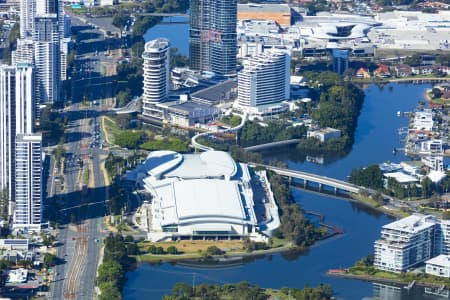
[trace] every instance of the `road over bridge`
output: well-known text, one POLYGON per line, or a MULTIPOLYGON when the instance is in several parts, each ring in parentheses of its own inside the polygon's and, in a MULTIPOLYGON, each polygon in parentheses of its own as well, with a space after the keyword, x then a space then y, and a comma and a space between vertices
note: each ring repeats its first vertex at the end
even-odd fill
POLYGON ((254 165, 263 167, 267 169, 271 170, 279 175, 291 178, 303 180, 305 188, 307 187, 308 183, 313 182, 319 184, 319 190, 321 190, 323 186, 328 186, 333 187, 336 193, 339 189, 340 190, 353 193, 359 193, 363 188, 359 186, 340 180, 336 179, 305 172, 294 170, 276 167, 268 165, 258 164, 254 164, 254 165))
POLYGON ((300 139, 291 139, 287 140, 279 141, 268 143, 251 146, 244 148, 247 151, 255 151, 267 149, 274 147, 290 145, 299 143, 300 139))
POLYGON ((190 14, 182 13, 139 13, 136 15, 147 16, 164 17, 188 17, 189 15, 190 14))

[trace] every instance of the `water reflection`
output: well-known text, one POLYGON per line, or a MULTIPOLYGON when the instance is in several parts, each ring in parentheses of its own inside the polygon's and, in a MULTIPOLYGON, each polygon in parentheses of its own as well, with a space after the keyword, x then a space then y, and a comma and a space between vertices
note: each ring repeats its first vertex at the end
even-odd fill
POLYGON ((346 156, 349 152, 337 153, 330 153, 326 154, 318 153, 305 153, 301 151, 297 150, 295 145, 289 145, 291 146, 279 147, 258 151, 264 158, 265 163, 275 163, 278 161, 289 161, 301 164, 305 162, 322 165, 325 166, 333 163, 346 156))
POLYGON ((424 288, 415 286, 410 289, 403 287, 393 285, 389 285, 378 283, 373 283, 374 299, 387 300, 424 300, 428 299, 433 300, 444 299, 448 299, 450 294, 448 290, 437 288, 424 288))

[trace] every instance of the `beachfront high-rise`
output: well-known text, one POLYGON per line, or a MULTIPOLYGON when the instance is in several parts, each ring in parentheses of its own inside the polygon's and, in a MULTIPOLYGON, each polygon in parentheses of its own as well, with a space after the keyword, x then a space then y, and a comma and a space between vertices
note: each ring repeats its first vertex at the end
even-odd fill
POLYGON ((34 19, 36 12, 36 0, 21 0, 20 3, 20 37, 24 39, 25 38, 31 37, 33 33, 33 27, 34 19))
POLYGON ((191 0, 190 5, 190 37, 189 41, 190 51, 190 68, 194 70, 203 71, 211 71, 218 75, 230 76, 234 76, 236 72, 237 38, 236 30, 237 16, 237 0, 191 0))
POLYGON ((39 134, 19 134, 16 139, 15 160, 16 171, 15 174, 15 210, 13 220, 13 229, 18 229, 34 231, 40 231, 42 219, 42 208, 41 204, 42 200, 42 136, 39 134))
POLYGON ((155 104, 165 101, 167 99, 170 86, 170 44, 168 40, 163 38, 160 38, 150 41, 145 44, 145 49, 142 55, 144 61, 143 64, 143 91, 142 100, 143 116, 146 117, 151 118, 158 114, 158 110, 155 108, 155 104))
MULTIPOLYGON (((16 131, 15 128, 15 81, 16 73, 14 67, 4 65, 0 67, 0 188, 2 192, 7 192, 10 199, 14 191, 14 160, 15 138, 16 131)), ((8 212, 11 213, 11 207, 8 212)))
MULTIPOLYGON (((4 65, 0 67, 0 190, 7 192, 10 200, 14 200, 15 174, 15 147, 16 135, 25 133, 29 134, 33 131, 34 121, 33 69, 29 64, 19 64, 15 67, 4 65)), ((12 214, 12 206, 10 205, 8 214, 12 214)))
POLYGON ((37 101, 41 104, 52 103, 59 100, 60 71, 60 45, 58 21, 58 14, 42 14, 35 17, 33 37, 34 49, 34 61, 36 68, 36 93, 37 101))
POLYGON ((18 63, 15 68, 16 70, 16 89, 15 94, 16 100, 15 104, 16 134, 30 134, 34 132, 35 120, 35 113, 36 109, 35 102, 34 83, 35 69, 31 64, 23 63, 18 63))

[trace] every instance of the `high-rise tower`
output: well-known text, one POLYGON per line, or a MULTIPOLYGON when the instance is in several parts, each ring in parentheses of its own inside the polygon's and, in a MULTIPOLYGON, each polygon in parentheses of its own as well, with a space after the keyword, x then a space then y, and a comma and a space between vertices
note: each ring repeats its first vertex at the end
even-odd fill
POLYGON ((42 216, 42 208, 41 204, 42 200, 42 136, 37 134, 19 134, 16 139, 15 160, 16 171, 15 176, 15 209, 13 221, 13 229, 25 229, 38 232, 41 228, 42 216))
POLYGON ((58 20, 58 14, 50 14, 36 15, 34 25, 33 41, 34 47, 34 61, 36 68, 36 91, 37 101, 42 104, 57 102, 59 98, 60 72, 60 46, 58 20))
MULTIPOLYGON (((16 133, 15 126, 15 100, 16 86, 15 82, 16 76, 15 68, 10 66, 4 65, 0 67, 0 188, 2 192, 7 192, 10 199, 13 197, 14 189, 14 172, 15 168, 14 163, 15 137, 16 133)), ((11 213, 11 208, 9 212, 11 213)))
POLYGON ((33 33, 33 27, 34 19, 36 12, 36 0, 21 0, 20 3, 20 37, 24 39, 25 38, 31 37, 33 33))
POLYGON ((143 94, 142 98, 143 106, 143 117, 155 117, 156 110, 154 106, 158 103, 166 100, 168 96, 168 92, 170 88, 170 67, 169 63, 170 51, 170 44, 168 40, 163 38, 160 38, 150 41, 145 44, 145 49, 142 55, 144 60, 143 67, 144 74, 143 75, 143 94))
MULTIPOLYGON (((17 134, 29 134, 33 132, 34 123, 33 70, 32 66, 25 64, 18 64, 17 67, 5 66, 0 66, 0 189, 7 192, 10 200, 13 200, 15 195, 15 143, 17 134)), ((12 214, 12 208, 10 204, 9 213, 12 214)))
POLYGON ((289 100, 290 96, 290 57, 285 51, 269 51, 250 58, 244 62, 244 68, 238 75, 238 101, 240 106, 247 108, 261 109, 268 105, 272 105, 284 101, 289 100))
POLYGON ((190 9, 190 66, 192 70, 207 71, 211 71, 219 75, 230 76, 234 76, 236 72, 237 36, 236 32, 237 12, 237 0, 191 0, 190 9))

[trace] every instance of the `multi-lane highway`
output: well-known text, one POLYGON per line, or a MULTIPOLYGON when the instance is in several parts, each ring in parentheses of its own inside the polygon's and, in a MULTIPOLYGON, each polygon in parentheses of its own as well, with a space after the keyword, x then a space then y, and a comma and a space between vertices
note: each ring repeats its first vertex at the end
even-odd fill
MULTIPOLYGON (((55 267, 54 281, 51 287, 49 295, 49 299, 93 299, 96 272, 99 261, 101 242, 107 231, 103 228, 103 222, 106 211, 105 206, 107 195, 103 174, 100 167, 105 151, 100 149, 101 143, 99 124, 102 106, 94 105, 94 99, 102 99, 101 89, 91 87, 101 72, 101 62, 94 48, 91 52, 85 52, 77 57, 75 64, 76 70, 73 74, 72 95, 73 104, 64 110, 69 120, 66 130, 66 141, 65 145, 66 153, 64 168, 64 189, 59 196, 61 226, 59 230, 58 241, 62 244, 57 249, 57 255, 66 262, 55 267), (88 184, 88 189, 83 191, 83 174, 89 169, 88 184), (91 101, 83 104, 79 103, 85 97, 91 101)), ((53 178, 49 177, 49 187, 52 192, 53 178)), ((100 83, 105 82, 105 79, 100 79, 100 83)), ((53 196, 50 191, 49 196, 53 196)))
POLYGON ((99 144, 94 143, 95 136, 91 133, 95 132, 94 125, 99 114, 99 110, 88 110, 87 115, 80 111, 77 103, 69 110, 70 126, 67 132, 68 141, 65 145, 67 154, 65 164, 65 192, 62 198, 62 208, 60 212, 63 225, 59 232, 58 240, 63 244, 58 249, 58 256, 67 262, 56 267, 56 276, 54 284, 51 290, 51 299, 93 299, 94 285, 101 243, 99 241, 104 237, 103 220, 105 213, 106 190, 103 175, 100 169, 102 150, 94 147, 99 144), (84 169, 89 169, 89 188, 87 193, 82 192, 82 173, 84 169))

